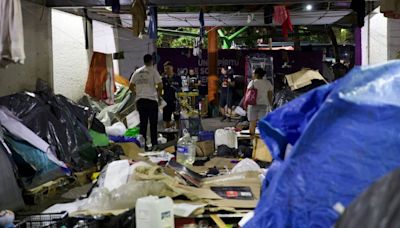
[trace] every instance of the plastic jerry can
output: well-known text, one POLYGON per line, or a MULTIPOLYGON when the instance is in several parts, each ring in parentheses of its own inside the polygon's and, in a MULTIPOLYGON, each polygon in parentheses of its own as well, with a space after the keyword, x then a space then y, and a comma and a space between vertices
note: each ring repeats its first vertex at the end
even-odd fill
POLYGON ((139 198, 136 203, 135 211, 136 217, 136 228, 174 228, 174 222, 173 203, 172 199, 169 197, 158 198, 157 196, 146 196, 148 197, 139 198))

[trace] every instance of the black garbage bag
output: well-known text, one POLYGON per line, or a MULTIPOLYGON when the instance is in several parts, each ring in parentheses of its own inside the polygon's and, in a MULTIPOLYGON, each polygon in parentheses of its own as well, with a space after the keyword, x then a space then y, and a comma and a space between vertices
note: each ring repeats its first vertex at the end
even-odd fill
POLYGON ((49 100, 57 103, 55 104, 61 105, 68 109, 68 111, 74 115, 79 121, 81 123, 86 127, 84 128, 89 128, 96 131, 100 133, 105 133, 105 126, 97 119, 95 117, 96 112, 91 109, 91 108, 84 106, 80 105, 65 97, 61 95, 56 95, 49 100))
POLYGON ((297 96, 297 94, 287 87, 284 88, 276 93, 274 97, 273 105, 273 109, 274 109, 278 108, 296 98, 297 96))
POLYGON ((22 120, 22 123, 44 140, 49 143, 51 147, 56 153, 59 159, 70 164, 71 159, 68 147, 67 135, 62 124, 52 113, 50 107, 43 102, 40 97, 33 93, 18 93, 16 94, 0 97, 0 105, 7 107, 15 115, 22 120))
POLYGON ((335 226, 337 228, 357 228, 361 227, 366 228, 374 228, 378 227, 393 228, 399 227, 400 221, 400 193, 399 195, 400 187, 400 169, 397 169, 384 177, 372 185, 355 200, 351 203, 337 222, 335 226))
POLYGON ((114 144, 107 147, 99 147, 97 148, 98 156, 97 163, 100 169, 101 169, 107 165, 107 164, 117 160, 120 160, 120 156, 124 155, 124 153, 123 149, 120 145, 114 144))
POLYGON ((25 92, 27 93, 18 93, 0 98, 0 104, 6 107, 22 120, 22 123, 44 140, 49 143, 52 148, 56 153, 58 158, 66 163, 75 170, 81 170, 95 165, 89 163, 80 157, 82 153, 96 153, 91 146, 91 138, 85 125, 85 115, 82 111, 78 112, 79 108, 74 108, 70 102, 64 97, 60 95, 54 96, 48 93, 42 93, 38 94, 25 92))
POLYGON ((219 147, 218 145, 217 152, 217 156, 220 157, 237 157, 238 155, 238 150, 234 148, 231 148, 225 145, 220 145, 219 147))

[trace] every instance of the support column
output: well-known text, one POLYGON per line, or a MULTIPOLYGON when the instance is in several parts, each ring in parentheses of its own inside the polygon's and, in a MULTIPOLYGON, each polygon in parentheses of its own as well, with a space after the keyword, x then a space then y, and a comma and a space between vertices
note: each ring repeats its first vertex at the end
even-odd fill
POLYGON ((214 28, 208 32, 208 99, 210 103, 217 104, 218 78, 218 37, 217 30, 218 29, 214 28))
POLYGON ((362 65, 362 45, 361 32, 361 28, 357 27, 354 29, 355 39, 355 65, 358 66, 362 65))

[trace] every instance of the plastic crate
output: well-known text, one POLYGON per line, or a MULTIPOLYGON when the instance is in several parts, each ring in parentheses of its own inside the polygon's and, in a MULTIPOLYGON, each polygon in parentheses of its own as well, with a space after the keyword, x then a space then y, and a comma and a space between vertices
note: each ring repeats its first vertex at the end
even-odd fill
POLYGON ((22 217, 17 215, 17 223, 16 228, 71 228, 78 224, 82 221, 86 228, 100 228, 99 221, 94 219, 90 217, 86 218, 74 218, 68 217, 68 213, 64 212, 59 213, 50 213, 36 214, 32 214, 19 221, 18 217, 22 217))
POLYGON ((58 223, 64 220, 68 215, 68 213, 64 212, 60 212, 62 213, 54 213, 36 214, 32 214, 25 216, 21 215, 17 215, 16 218, 17 223, 16 228, 31 228, 52 227, 60 227, 58 223))
POLYGON ((201 119, 200 117, 192 117, 188 118, 180 119, 180 132, 179 136, 182 136, 183 129, 187 129, 191 136, 198 136, 199 132, 203 130, 201 119))

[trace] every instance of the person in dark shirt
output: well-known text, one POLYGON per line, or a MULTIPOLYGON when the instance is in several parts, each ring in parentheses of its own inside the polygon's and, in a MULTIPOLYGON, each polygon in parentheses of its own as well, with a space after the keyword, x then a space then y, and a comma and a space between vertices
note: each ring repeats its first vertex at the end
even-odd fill
POLYGON ((172 114, 174 115, 174 119, 178 128, 179 123, 178 123, 180 115, 179 112, 179 105, 176 97, 176 93, 181 91, 182 86, 182 82, 181 78, 174 73, 174 69, 172 63, 168 61, 164 63, 164 71, 162 79, 163 87, 163 98, 167 104, 163 110, 163 120, 165 123, 165 127, 168 128, 172 127, 171 121, 172 114))
POLYGON ((208 75, 200 75, 199 78, 199 83, 198 87, 200 99, 201 99, 205 98, 208 94, 208 75))
POLYGON ((199 107, 201 115, 202 116, 207 116, 208 114, 208 75, 199 75, 198 77, 198 81, 199 103, 199 107))
POLYGON ((222 116, 222 121, 226 119, 226 118, 230 118, 232 104, 233 96, 233 90, 234 86, 233 75, 228 73, 228 72, 223 66, 221 69, 221 75, 219 80, 220 96, 220 112, 222 116))
POLYGON ((189 82, 189 89, 190 91, 194 91, 198 89, 199 85, 199 78, 197 74, 195 73, 194 69, 189 69, 188 76, 187 75, 189 82))

